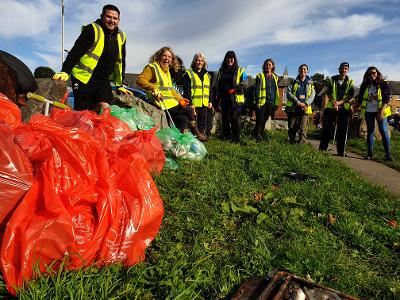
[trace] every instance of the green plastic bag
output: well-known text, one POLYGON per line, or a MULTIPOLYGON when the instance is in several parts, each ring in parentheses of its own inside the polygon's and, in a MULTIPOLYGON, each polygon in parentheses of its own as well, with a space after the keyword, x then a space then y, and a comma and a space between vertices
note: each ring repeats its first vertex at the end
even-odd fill
POLYGON ((133 131, 140 130, 148 130, 152 128, 156 125, 155 121, 150 117, 143 113, 138 111, 135 107, 129 108, 122 108, 115 105, 111 105, 111 115, 126 123, 133 131))
POLYGON ((161 129, 155 133, 158 138, 159 138, 164 150, 167 155, 174 157, 195 160, 200 160, 204 158, 207 153, 207 151, 203 143, 199 141, 196 137, 189 132, 183 134, 175 127, 161 129))

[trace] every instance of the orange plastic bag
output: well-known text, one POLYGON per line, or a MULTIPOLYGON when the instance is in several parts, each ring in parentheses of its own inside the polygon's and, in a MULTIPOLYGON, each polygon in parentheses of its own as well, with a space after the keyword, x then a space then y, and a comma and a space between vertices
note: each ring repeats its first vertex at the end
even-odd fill
POLYGON ((33 180, 33 172, 32 167, 29 161, 18 145, 14 141, 14 134, 10 127, 0 123, 0 206, 0 240, 6 224, 13 211, 32 184, 33 180))
POLYGON ((0 123, 4 123, 11 127, 12 128, 16 128, 21 122, 21 113, 17 105, 6 97, 4 94, 0 93, 0 123))
POLYGON ((59 265, 55 263, 67 258, 65 267, 71 269, 95 264, 99 266, 119 262, 129 266, 144 259, 144 250, 153 240, 159 229, 163 214, 163 204, 155 184, 146 168, 144 160, 129 156, 122 158, 115 149, 117 142, 104 139, 108 136, 117 136, 106 120, 96 119, 99 127, 108 132, 99 139, 79 128, 68 128, 57 124, 46 116, 36 115, 31 118, 30 124, 16 129, 17 141, 29 156, 35 167, 35 177, 33 185, 9 221, 4 234, 0 255, 0 266, 8 289, 12 293, 26 281, 32 279, 35 263, 43 273, 46 265, 53 263, 52 268, 56 269, 59 265))
POLYGON ((151 173, 160 174, 164 166, 166 159, 165 154, 160 141, 155 134, 157 128, 153 128, 149 130, 144 130, 136 131, 131 134, 127 136, 121 141, 121 145, 118 149, 118 152, 121 157, 127 158, 131 155, 138 154, 143 156, 149 166, 148 169, 151 173))
POLYGON ((162 171, 166 158, 161 144, 158 138, 155 136, 156 128, 140 131, 132 131, 126 123, 111 115, 109 109, 105 110, 101 116, 91 111, 67 111, 56 109, 52 109, 51 118, 58 124, 68 127, 81 129, 104 143, 110 142, 109 147, 113 148, 121 157, 126 158, 141 155, 146 161, 148 165, 148 170, 152 173, 158 174, 162 171))

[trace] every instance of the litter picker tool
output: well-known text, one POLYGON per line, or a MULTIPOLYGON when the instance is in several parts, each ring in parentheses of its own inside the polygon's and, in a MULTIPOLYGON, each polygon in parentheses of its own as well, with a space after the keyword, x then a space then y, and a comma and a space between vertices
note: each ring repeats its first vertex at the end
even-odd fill
POLYGON ((56 101, 52 101, 47 99, 43 96, 29 92, 27 94, 27 98, 42 102, 46 103, 45 104, 45 113, 44 113, 47 117, 49 114, 49 112, 50 104, 58 108, 66 110, 69 110, 70 108, 69 106, 60 102, 56 101))

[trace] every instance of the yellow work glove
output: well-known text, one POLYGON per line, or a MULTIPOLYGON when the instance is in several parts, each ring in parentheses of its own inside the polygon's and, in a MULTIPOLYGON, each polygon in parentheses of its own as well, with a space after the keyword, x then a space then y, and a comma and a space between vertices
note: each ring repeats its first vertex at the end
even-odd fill
POLYGON ((117 90, 121 93, 125 95, 129 95, 132 96, 133 94, 132 92, 125 88, 121 86, 122 87, 118 87, 117 90))
POLYGON ((57 72, 59 73, 55 73, 52 78, 54 80, 67 81, 69 79, 69 75, 67 73, 63 72, 57 72))

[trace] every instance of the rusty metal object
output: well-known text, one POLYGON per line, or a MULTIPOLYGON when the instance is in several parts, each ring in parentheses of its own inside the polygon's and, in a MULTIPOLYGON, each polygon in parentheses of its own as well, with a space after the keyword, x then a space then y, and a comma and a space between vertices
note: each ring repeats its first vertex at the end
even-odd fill
POLYGON ((270 276, 270 279, 264 279, 253 277, 243 283, 235 294, 230 298, 233 300, 304 300, 302 299, 313 300, 325 299, 334 300, 359 300, 359 298, 354 297, 319 284, 316 284, 312 282, 285 271, 277 271, 270 276))

